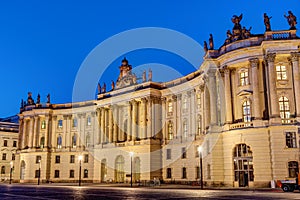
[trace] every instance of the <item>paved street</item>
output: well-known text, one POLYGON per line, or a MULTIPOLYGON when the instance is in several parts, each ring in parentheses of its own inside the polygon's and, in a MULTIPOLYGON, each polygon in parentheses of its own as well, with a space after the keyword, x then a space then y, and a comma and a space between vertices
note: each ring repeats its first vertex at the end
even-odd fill
POLYGON ((300 199, 300 192, 289 193, 285 193, 279 190, 207 190, 189 189, 143 188, 113 187, 93 186, 85 186, 81 187, 73 186, 64 186, 44 185, 40 186, 28 185, 21 185, 17 184, 13 185, 4 185, 0 185, 0 200, 11 199, 20 199, 24 200, 29 199, 91 199, 300 199))

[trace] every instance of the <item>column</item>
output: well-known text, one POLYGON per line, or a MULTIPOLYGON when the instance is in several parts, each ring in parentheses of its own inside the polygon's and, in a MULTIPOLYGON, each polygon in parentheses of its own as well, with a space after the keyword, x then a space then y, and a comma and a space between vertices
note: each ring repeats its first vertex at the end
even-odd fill
POLYGON ((269 105, 270 111, 270 117, 272 118, 279 117, 279 107, 277 94, 276 87, 276 73, 274 63, 276 55, 275 53, 270 53, 266 55, 267 64, 268 68, 268 73, 269 77, 268 79, 269 87, 269 91, 270 107, 269 105))
POLYGON ((67 139, 68 141, 67 132, 67 125, 68 115, 64 115, 63 118, 63 132, 62 136, 63 140, 62 141, 62 146, 64 149, 67 145, 67 139))
POLYGON ((295 96, 296 112, 296 116, 299 117, 300 117, 300 83, 299 66, 299 54, 296 52, 292 52, 291 54, 291 58, 293 70, 293 74, 294 92, 295 96))
POLYGON ((38 146, 37 141, 38 141, 37 137, 38 139, 38 132, 37 134, 38 130, 38 126, 37 128, 38 124, 38 121, 39 117, 37 116, 34 117, 34 121, 33 136, 33 141, 32 148, 34 148, 38 146))
POLYGON ((151 138, 152 136, 152 124, 155 123, 151 120, 153 120, 152 117, 152 105, 153 101, 151 96, 150 96, 148 97, 147 98, 147 105, 148 103, 147 110, 147 117, 148 121, 147 122, 147 138, 151 138))
POLYGON ((147 100, 146 98, 142 98, 141 101, 141 108, 142 114, 141 112, 142 119, 140 120, 141 122, 140 126, 142 131, 141 132, 141 137, 142 139, 146 139, 147 137, 147 121, 146 123, 147 115, 147 105, 146 107, 147 100))
POLYGON ((251 58, 253 59, 249 59, 250 65, 252 69, 251 77, 252 79, 253 98, 253 102, 251 107, 253 111, 253 117, 256 119, 261 119, 261 112, 259 96, 259 88, 258 75, 258 71, 259 59, 257 58, 251 58))
POLYGON ((231 124, 232 122, 232 103, 231 92, 230 75, 230 69, 226 66, 224 70, 224 77, 225 101, 225 106, 226 116, 225 114, 226 119, 226 123, 231 124))
POLYGON ((188 104, 188 111, 189 115, 188 113, 189 118, 188 133, 189 136, 194 135, 195 135, 195 130, 194 125, 197 117, 196 112, 195 114, 196 106, 194 105, 195 99, 195 94, 194 90, 192 90, 187 92, 188 104), (194 107, 195 109, 193 109, 194 107))
POLYGON ((117 105, 113 105, 113 119, 114 123, 113 128, 114 126, 113 131, 113 142, 118 142, 118 136, 117 138, 118 134, 118 121, 117 123, 118 115, 118 109, 117 105))
POLYGON ((33 143, 34 131, 34 117, 31 117, 30 119, 29 128, 29 132, 27 133, 28 135, 28 142, 27 146, 30 148, 32 148, 33 144, 31 143, 33 143))
POLYGON ((205 95, 204 93, 205 85, 203 84, 199 86, 201 99, 200 113, 201 119, 201 133, 199 134, 204 133, 202 132, 206 130, 205 119, 206 119, 205 114, 205 110, 207 106, 205 103, 205 95))
POLYGON ((181 137, 181 139, 183 135, 182 122, 183 124, 182 113, 182 94, 178 94, 177 96, 177 100, 175 104, 176 104, 176 125, 174 126, 177 130, 176 137, 181 137))
POLYGON ((112 143, 113 141, 113 115, 112 108, 110 105, 108 111, 109 119, 109 123, 108 121, 109 127, 109 143, 112 143))
POLYGON ((49 117, 47 114, 45 117, 46 128, 45 133, 45 143, 44 144, 46 145, 44 145, 46 148, 49 147, 49 142, 48 144, 49 140, 49 133, 50 129, 49 124, 49 117))
POLYGON ((216 73, 215 69, 210 69, 208 72, 208 83, 210 98, 210 124, 213 125, 217 125, 217 95, 216 90, 217 92, 216 84, 216 80, 215 71, 216 73))
POLYGON ((162 131, 162 136, 164 140, 167 140, 167 132, 166 128, 167 126, 166 117, 168 110, 167 112, 166 105, 166 99, 165 97, 161 97, 162 113, 161 111, 162 119, 161 121, 162 125, 161 123, 162 131))
POLYGON ((72 115, 68 115, 66 119, 67 120, 66 125, 66 147, 70 148, 71 146, 72 137, 71 134, 71 128, 72 124, 71 126, 72 115))
POLYGON ((21 148, 24 149, 26 145, 26 140, 25 142, 26 138, 27 127, 27 123, 28 123, 26 118, 23 119, 24 128, 23 128, 22 143, 21 148))
POLYGON ((178 108, 177 103, 177 96, 175 95, 172 96, 173 104, 173 120, 174 118, 173 125, 173 138, 177 138, 178 131, 177 126, 177 106, 178 108))
POLYGON ((98 107, 96 111, 97 113, 97 119, 96 128, 97 132, 96 130, 97 136, 96 135, 97 141, 96 139, 97 143, 97 144, 101 144, 102 140, 101 142, 101 109, 99 108, 98 107))
POLYGON ((100 127, 101 131, 101 143, 104 144, 106 140, 105 137, 106 137, 105 134, 105 108, 101 107, 103 108, 99 108, 101 109, 101 129, 100 127))
POLYGON ((56 134, 57 120, 57 116, 52 116, 52 125, 51 140, 51 147, 56 147, 57 145, 56 138, 56 134))
POLYGON ((136 130, 137 128, 137 102, 134 100, 131 101, 133 107, 132 112, 132 140, 135 141, 137 134, 136 130))
POLYGON ((127 131, 126 129, 127 135, 127 141, 130 141, 132 137, 132 132, 131 128, 132 122, 131 123, 132 119, 132 118, 131 114, 132 116, 131 109, 131 103, 129 102, 127 102, 127 117, 128 115, 127 120, 127 131))

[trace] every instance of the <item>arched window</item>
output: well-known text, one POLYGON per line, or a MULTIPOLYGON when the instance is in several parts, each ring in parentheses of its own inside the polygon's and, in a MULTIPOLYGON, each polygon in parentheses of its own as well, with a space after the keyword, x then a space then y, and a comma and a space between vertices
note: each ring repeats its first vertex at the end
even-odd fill
POLYGON ((183 123, 183 137, 185 137, 185 139, 188 135, 188 129, 187 120, 185 119, 183 123))
POLYGON ((244 101, 242 105, 243 113, 243 121, 246 122, 250 122, 251 120, 251 111, 250 102, 251 101, 247 100, 245 101, 244 101))
POLYGON ((168 139, 171 140, 173 139, 173 124, 170 120, 168 123, 168 139))
POLYGON ((45 137, 41 137, 40 142, 40 147, 43 148, 45 144, 45 137))
POLYGON ((72 138, 72 147, 75 148, 76 148, 76 139, 77 141, 76 135, 73 135, 72 138))
POLYGON ((1 169, 1 174, 5 174, 5 166, 2 166, 1 169))
POLYGON ((252 152, 250 148, 251 147, 244 144, 237 144, 233 150, 233 157, 234 169, 235 179, 238 183, 239 187, 244 187, 249 186, 249 181, 254 181, 254 177, 253 158, 252 152))
POLYGON ((125 179, 125 171, 124 169, 125 165, 125 161, 123 156, 119 155, 119 157, 118 155, 115 161, 115 181, 119 183, 123 183, 125 179))
POLYGON ((287 97, 283 96, 279 98, 279 102, 280 116, 282 120, 283 123, 288 123, 290 122, 289 117, 290 119, 290 112, 289 99, 287 97))
POLYGON ((291 161, 289 162, 288 163, 288 170, 289 176, 290 178, 294 178, 296 177, 298 172, 299 172, 298 163, 297 161, 291 161))
POLYGON ((57 148, 61 148, 62 146, 62 138, 63 137, 59 136, 57 138, 57 148))

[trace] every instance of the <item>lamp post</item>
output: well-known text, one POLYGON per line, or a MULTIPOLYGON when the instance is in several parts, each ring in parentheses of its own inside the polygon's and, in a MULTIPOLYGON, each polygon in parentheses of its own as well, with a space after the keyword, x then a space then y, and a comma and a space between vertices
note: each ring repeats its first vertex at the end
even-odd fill
POLYGON ((38 175, 38 185, 40 185, 41 169, 41 159, 37 162, 39 162, 39 166, 38 175))
POLYGON ((130 169, 131 167, 131 176, 130 174, 131 179, 130 184, 131 182, 131 188, 132 186, 132 160, 134 153, 132 152, 128 153, 130 154, 131 164, 130 169))
POLYGON ((200 161, 199 166, 200 164, 199 176, 200 174, 199 178, 200 176, 200 185, 202 191, 203 188, 203 168, 202 163, 203 165, 202 156, 202 147, 200 146, 199 145, 198 149, 200 161))
POLYGON ((12 180, 12 175, 13 165, 13 161, 11 161, 10 164, 10 177, 9 184, 11 184, 12 180))
POLYGON ((81 186, 81 164, 83 156, 81 155, 78 156, 79 162, 79 186, 81 186))

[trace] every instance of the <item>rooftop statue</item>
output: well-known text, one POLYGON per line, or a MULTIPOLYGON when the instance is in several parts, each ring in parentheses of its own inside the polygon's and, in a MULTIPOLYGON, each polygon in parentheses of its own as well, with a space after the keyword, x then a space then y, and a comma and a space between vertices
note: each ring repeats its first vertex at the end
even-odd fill
POLYGON ((284 13, 284 17, 287 19, 289 26, 290 24, 290 30, 294 30, 296 29, 297 19, 295 15, 290 11, 288 11, 288 15, 289 14, 287 17, 284 13))
POLYGON ((40 94, 38 94, 37 97, 37 102, 35 103, 40 104, 40 94))
POLYGON ((100 94, 101 94, 101 87, 100 83, 98 83, 97 88, 97 93, 100 94))
POLYGON ((104 82, 102 89, 102 93, 106 93, 106 84, 104 82))
POLYGON ((142 76, 142 81, 145 82, 146 82, 146 70, 144 70, 142 76))
POLYGON ((210 33, 209 42, 209 49, 211 50, 215 49, 214 48, 213 35, 211 34, 210 33))
POLYGON ((35 104, 33 98, 32 97, 32 93, 30 92, 28 92, 27 105, 31 105, 35 104))
POLYGON ((127 59, 125 58, 124 58, 120 67, 119 66, 120 72, 119 76, 116 82, 116 88, 120 88, 131 85, 136 84, 136 78, 134 74, 132 72, 132 66, 130 65, 129 64, 127 59))
POLYGON ((148 81, 152 81, 152 72, 151 68, 149 68, 148 77, 148 81))
POLYGON ((270 19, 273 17, 269 17, 265 12, 264 14, 264 23, 266 31, 271 31, 270 19))
POLYGON ((114 90, 115 88, 115 84, 113 80, 111 80, 111 90, 114 90))
POLYGON ((205 42, 204 40, 204 44, 203 48, 205 53, 208 51, 208 48, 206 40, 205 42))
POLYGON ((47 97, 47 103, 50 104, 50 94, 48 94, 47 97))
POLYGON ((228 44, 232 42, 233 36, 230 30, 226 30, 228 31, 226 33, 227 37, 225 41, 225 44, 228 44))

